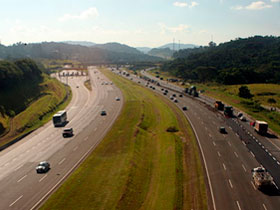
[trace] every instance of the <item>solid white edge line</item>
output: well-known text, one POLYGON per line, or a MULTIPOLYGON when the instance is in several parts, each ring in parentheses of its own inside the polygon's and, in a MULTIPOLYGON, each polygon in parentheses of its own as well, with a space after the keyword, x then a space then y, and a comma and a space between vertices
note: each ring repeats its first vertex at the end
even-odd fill
POLYGON ((236 201, 236 203, 238 207, 239 210, 241 210, 241 209, 240 205, 238 201, 236 201))
POLYGON ((59 165, 61 165, 66 159, 67 158, 63 158, 58 164, 59 165))
POLYGON ((266 210, 267 210, 266 206, 267 205, 263 204, 263 208, 266 210))
POLYGON ((23 197, 23 195, 22 195, 18 198, 14 201, 14 202, 9 205, 9 207, 13 206, 15 203, 23 197))
POLYGON ((206 172, 206 174, 210 190, 210 192, 212 200, 213 205, 213 209, 216 210, 216 206, 214 197, 213 192, 211 180, 209 173, 208 168, 205 157, 203 151, 199 138, 195 129, 194 128, 194 127, 188 116, 185 114, 186 117, 192 128, 192 129, 194 132, 199 146, 201 153, 205 168, 206 172))
POLYGON ((255 158, 255 156, 253 152, 251 151, 250 150, 251 155, 255 158))

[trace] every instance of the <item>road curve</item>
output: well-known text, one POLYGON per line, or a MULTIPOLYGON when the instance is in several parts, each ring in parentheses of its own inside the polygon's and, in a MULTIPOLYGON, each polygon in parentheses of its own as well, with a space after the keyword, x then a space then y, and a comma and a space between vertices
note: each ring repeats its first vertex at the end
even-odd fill
POLYGON ((71 86, 73 94, 73 98, 66 110, 68 115, 69 122, 65 127, 73 127, 75 136, 71 138, 62 138, 62 128, 54 128, 51 121, 25 138, 21 141, 13 145, 0 153, 0 210, 15 209, 36 209, 65 179, 87 156, 98 144, 103 138, 119 114, 123 104, 123 98, 120 90, 114 86, 111 82, 94 67, 89 67, 89 76, 68 77, 60 77, 62 81, 67 82, 71 86), (44 174, 37 174, 35 170, 36 165, 42 160, 47 160, 51 165, 51 170, 44 174), (93 91, 88 91, 83 84, 87 77, 91 79, 93 91), (100 110, 106 110, 107 116, 100 116, 100 110), (120 101, 115 100, 116 96, 121 97, 120 101), (101 85, 107 83, 109 85, 101 85))

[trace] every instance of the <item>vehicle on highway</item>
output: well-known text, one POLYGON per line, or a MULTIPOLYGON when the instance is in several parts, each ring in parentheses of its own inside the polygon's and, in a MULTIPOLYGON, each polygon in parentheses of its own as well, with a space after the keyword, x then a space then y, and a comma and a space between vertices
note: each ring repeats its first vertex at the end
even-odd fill
POLYGON ((180 93, 179 97, 183 97, 182 93, 181 95, 180 93))
POLYGON ((120 101, 120 98, 118 97, 115 98, 116 101, 120 101))
POLYGON ((257 121, 259 120, 255 121, 254 126, 254 130, 258 133, 262 135, 265 135, 266 134, 268 129, 268 125, 267 122, 263 121, 257 121))
POLYGON ((167 93, 165 92, 162 94, 167 95, 167 93))
POLYGON ((36 168, 36 172, 39 173, 47 173, 45 172, 49 171, 50 167, 50 165, 47 161, 43 161, 41 162, 40 162, 36 168))
POLYGON ((237 117, 240 118, 244 115, 243 114, 242 112, 238 112, 238 113, 237 117))
POLYGON ((103 116, 107 115, 106 111, 104 110, 103 109, 100 113, 101 116, 103 116))
POLYGON ((224 109, 224 104, 220 101, 216 101, 214 105, 217 110, 219 110, 223 111, 224 109))
POLYGON ((168 90, 165 90, 166 93, 168 93, 168 90))
POLYGON ((221 126, 220 128, 219 126, 219 132, 223 134, 226 134, 227 133, 225 127, 221 126))
POLYGON ((176 97, 176 94, 173 94, 173 97, 176 97))
POLYGON ((170 100, 173 100, 174 99, 171 95, 170 98, 170 100))
POLYGON ((255 186, 260 190, 265 188, 274 186, 273 178, 269 173, 264 167, 256 167, 251 170, 252 174, 252 176, 255 186))
POLYGON ((224 109, 224 115, 227 117, 232 117, 233 115, 233 110, 232 106, 225 106, 224 109))
POLYGON ((185 106, 181 108, 183 109, 182 110, 186 111, 187 109, 187 107, 185 106))
POLYGON ((67 128, 63 129, 62 137, 63 135, 64 139, 66 137, 72 137, 74 135, 73 132, 73 128, 67 128))
POLYGON ((178 100, 176 99, 173 101, 176 103, 178 103, 178 100))
POLYGON ((241 121, 246 122, 247 120, 245 116, 241 116, 240 119, 241 121))
POLYGON ((76 86, 76 88, 79 88, 79 86, 76 86))
POLYGON ((53 123, 55 127, 64 126, 67 122, 67 114, 66 110, 63 110, 58 112, 54 115, 53 116, 53 123))

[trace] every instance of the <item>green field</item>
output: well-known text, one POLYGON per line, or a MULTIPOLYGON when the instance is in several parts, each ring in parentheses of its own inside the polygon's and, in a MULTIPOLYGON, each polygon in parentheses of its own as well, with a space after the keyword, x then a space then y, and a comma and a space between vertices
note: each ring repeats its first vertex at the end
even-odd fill
POLYGON ((112 128, 103 140, 87 159, 80 166, 50 198, 40 209, 125 209, 129 210, 136 209, 207 209, 207 200, 203 170, 195 137, 183 113, 172 103, 158 95, 130 81, 115 75, 108 71, 102 70, 122 91, 126 100, 120 115, 112 128), (165 130, 173 125, 180 131, 171 133, 165 130))
MULTIPOLYGON (((6 135, 0 138, 0 146, 4 145, 17 137, 22 135, 41 126, 47 122, 51 119, 53 114, 57 111, 65 108, 71 100, 71 93, 70 88, 65 86, 61 83, 55 79, 44 75, 44 80, 39 86, 39 91, 36 90, 34 97, 30 102, 27 108, 12 118, 10 118, 7 116, 0 116, 0 121, 5 127, 7 131, 6 135), (69 97, 65 98, 68 92, 69 97)), ((13 93, 9 92, 12 97, 13 93)), ((12 103, 18 103, 17 101, 12 103)))

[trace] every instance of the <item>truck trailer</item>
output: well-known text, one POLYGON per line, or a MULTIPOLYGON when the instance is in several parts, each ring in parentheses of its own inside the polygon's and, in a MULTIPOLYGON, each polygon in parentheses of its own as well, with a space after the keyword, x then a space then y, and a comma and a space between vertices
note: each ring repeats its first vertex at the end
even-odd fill
POLYGON ((261 121, 256 121, 254 126, 254 130, 258 133, 262 135, 265 135, 266 134, 268 129, 268 126, 267 122, 261 121))

